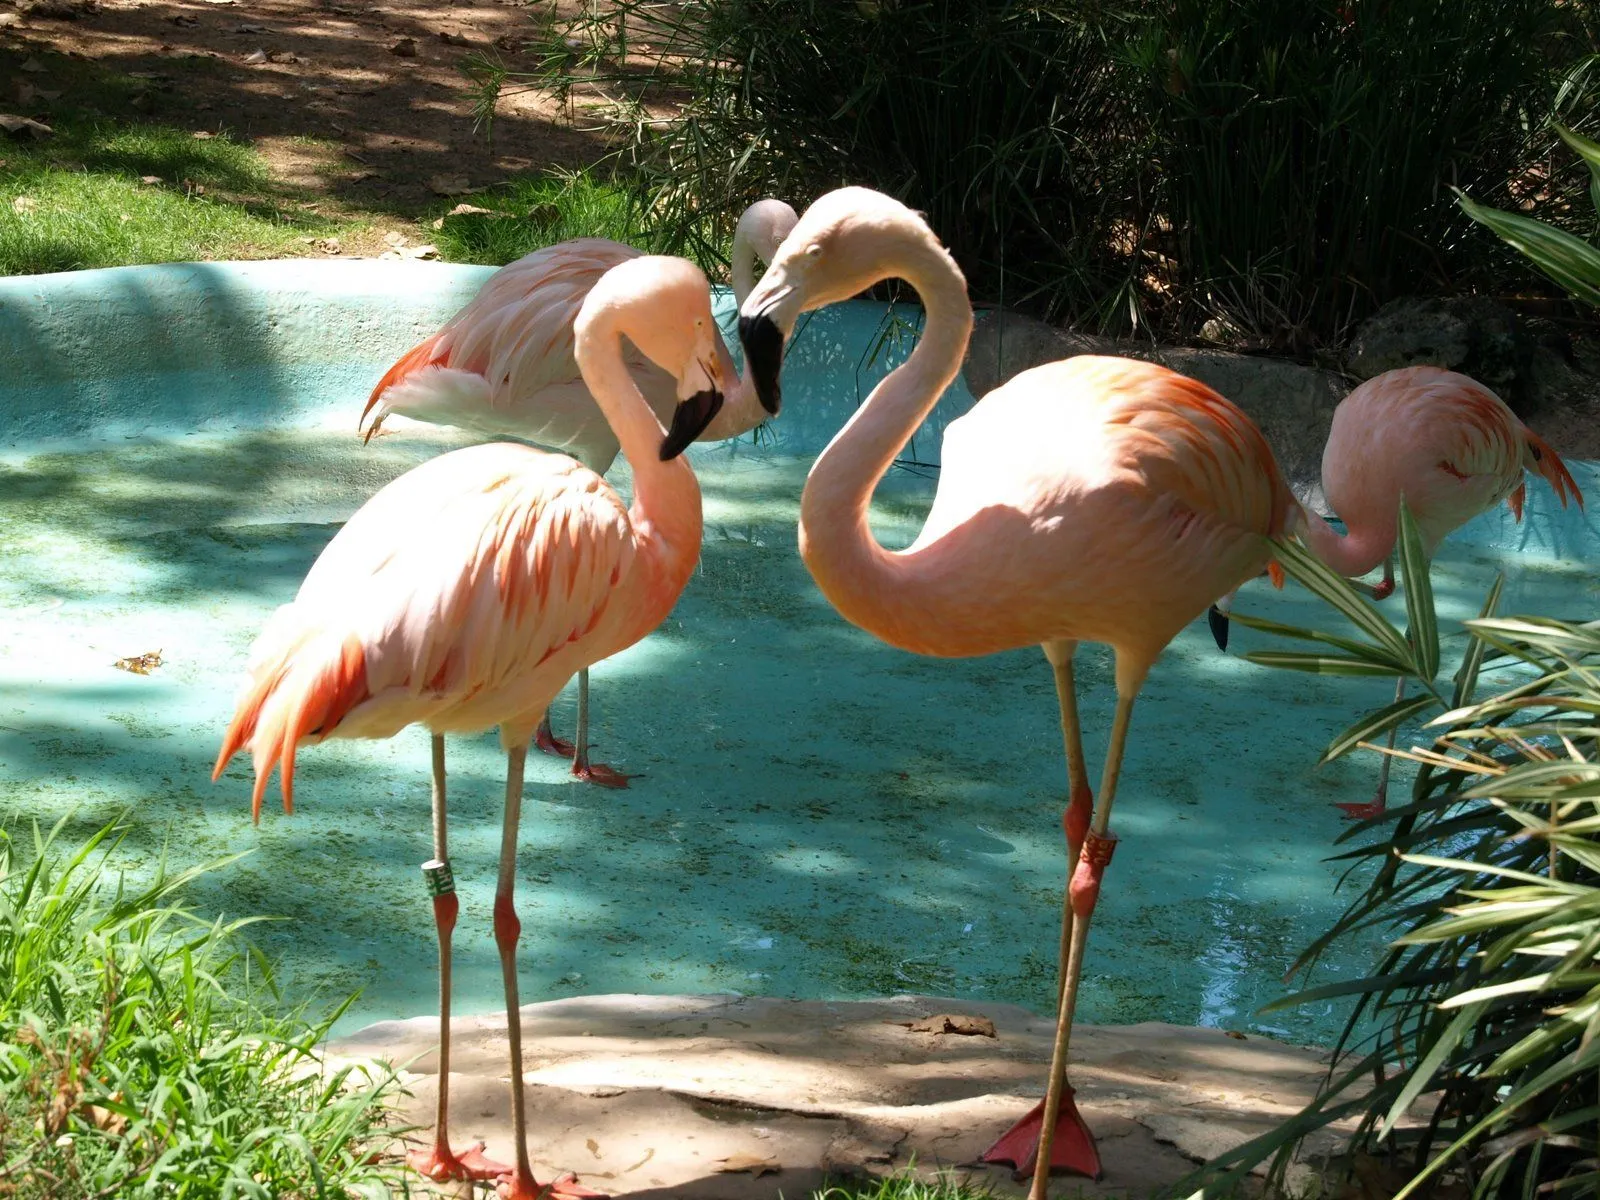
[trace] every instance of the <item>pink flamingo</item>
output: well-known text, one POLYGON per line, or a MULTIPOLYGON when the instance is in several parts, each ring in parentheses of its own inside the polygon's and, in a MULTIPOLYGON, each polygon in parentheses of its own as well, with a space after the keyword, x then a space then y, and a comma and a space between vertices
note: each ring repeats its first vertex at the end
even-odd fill
POLYGON ((1262 435, 1243 413, 1205 386, 1154 364, 1086 355, 1025 371, 989 394, 945 431, 939 486, 923 529, 909 549, 887 552, 870 533, 866 512, 874 487, 961 367, 973 320, 962 273, 923 221, 899 202, 865 189, 847 188, 824 195, 808 209, 741 310, 740 332, 757 386, 776 403, 782 344, 801 312, 845 299, 888 277, 913 285, 926 309, 926 328, 911 357, 880 383, 814 463, 802 495, 799 550, 818 587, 846 619, 895 646, 929 656, 973 656, 1040 644, 1054 670, 1071 792, 1063 820, 1072 871, 1063 906, 1058 1023, 1046 1099, 985 1152, 985 1161, 1010 1163, 1033 1178, 1031 1197, 1043 1200, 1051 1166, 1099 1177, 1099 1154, 1066 1083, 1068 1046, 1090 920, 1116 840, 1108 828, 1132 706, 1150 667, 1169 641, 1216 598, 1268 567, 1271 538, 1289 531, 1297 506, 1262 435), (1117 703, 1097 806, 1088 785, 1071 664, 1078 643, 1107 643, 1115 650, 1117 703))
MULTIPOLYGON (((574 357, 572 327, 585 296, 610 268, 641 255, 637 250, 612 240, 593 238, 563 242, 526 255, 495 272, 471 301, 437 332, 400 358, 373 390, 361 418, 369 441, 390 414, 466 429, 488 437, 511 436, 567 453, 598 474, 606 474, 619 450, 619 439, 590 395, 574 357)), ((793 209, 778 199, 752 203, 736 224, 730 260, 735 303, 741 303, 752 287, 754 258, 767 262, 798 219, 793 209)), ((547 714, 542 718, 534 742, 543 752, 574 758, 573 775, 607 787, 627 787, 628 775, 588 759, 589 675, 586 667, 578 673, 578 716, 574 743, 555 738, 547 714)), ((743 435, 767 417, 742 379, 701 439, 720 440, 743 435)), ((626 354, 630 372, 656 415, 669 420, 676 400, 674 379, 636 351, 626 354)), ((725 379, 738 378, 719 333, 715 349, 725 379)))
MULTIPOLYGON (((1582 495, 1564 462, 1487 387, 1466 376, 1429 365, 1387 371, 1360 384, 1336 408, 1322 460, 1322 481, 1328 503, 1347 525, 1343 536, 1317 515, 1307 512, 1303 535, 1312 551, 1334 570, 1355 578, 1383 564, 1383 580, 1371 590, 1380 600, 1393 592, 1393 558, 1402 496, 1417 524, 1429 559, 1447 535, 1481 513, 1506 500, 1520 522, 1526 493, 1525 471, 1532 470, 1549 482, 1564 508, 1570 498, 1582 506, 1582 495)), ((1391 756, 1384 754, 1375 798, 1370 802, 1337 805, 1354 819, 1370 819, 1384 813, 1391 756)), ((1404 679, 1397 682, 1395 702, 1403 698, 1404 679)), ((1390 730, 1388 745, 1392 749, 1397 731, 1390 730)))
MULTIPOLYGON (((515 949, 521 931, 512 900, 526 748, 547 705, 574 672, 638 642, 666 617, 697 563, 702 534, 701 491, 681 452, 717 414, 726 377, 706 279, 694 265, 674 258, 635 257, 614 267, 588 291, 573 326, 574 350, 584 381, 633 465, 635 494, 631 509, 600 476, 569 457, 510 443, 490 443, 443 454, 391 482, 358 511, 320 555, 294 601, 276 611, 253 648, 249 679, 217 759, 216 774, 246 745, 254 757, 253 814, 257 819, 271 771, 280 765, 284 809, 292 811, 296 747, 334 737, 387 738, 414 722, 427 725, 432 735, 434 859, 423 867, 433 901, 440 951, 439 1093, 434 1146, 412 1156, 413 1165, 433 1179, 485 1179, 509 1173, 501 1195, 520 1200, 540 1195, 527 1156, 515 949), (504 976, 517 1154, 514 1170, 483 1158, 481 1146, 455 1155, 448 1143, 450 940, 458 909, 447 853, 443 734, 476 732, 498 725, 508 762, 494 928, 504 976), (625 339, 674 378, 678 404, 668 433, 635 384, 622 350, 625 339)), ((554 1186, 561 1195, 593 1195, 564 1177, 554 1186)))

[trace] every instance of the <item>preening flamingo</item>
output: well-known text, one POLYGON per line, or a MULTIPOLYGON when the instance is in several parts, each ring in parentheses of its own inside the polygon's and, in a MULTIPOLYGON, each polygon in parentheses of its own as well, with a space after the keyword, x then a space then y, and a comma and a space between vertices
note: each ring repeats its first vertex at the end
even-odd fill
MULTIPOLYGON (((718 415, 726 374, 704 274, 682 259, 637 256, 612 268, 587 293, 571 331, 581 374, 633 466, 634 498, 630 509, 599 475, 567 456, 500 441, 433 458, 387 485, 354 515, 318 558, 295 600, 276 611, 252 651, 250 675, 217 759, 216 774, 244 746, 255 758, 253 813, 257 818, 271 772, 280 766, 284 809, 291 812, 297 747, 332 737, 388 738, 414 722, 428 726, 432 736, 434 859, 423 867, 434 905, 441 963, 439 1093, 435 1145, 412 1160, 430 1178, 481 1179, 509 1173, 501 1195, 523 1200, 539 1195, 527 1157, 515 950, 521 929, 512 902, 526 746, 549 703, 573 673, 640 640, 666 617, 697 564, 702 534, 701 491, 681 452, 718 415), (458 1156, 448 1146, 450 939, 458 910, 446 844, 444 733, 476 733, 498 725, 509 763, 493 925, 505 982, 517 1162, 514 1169, 485 1160, 479 1147, 458 1156), (624 357, 624 338, 673 378, 677 403, 669 433, 638 389, 624 357)), ((563 1179, 557 1193, 593 1195, 563 1179)))
POLYGON ((1071 793, 1064 819, 1071 875, 1063 906, 1058 1024, 1047 1098, 988 1150, 984 1158, 1033 1173, 1033 1200, 1045 1196, 1049 1170, 1033 1170, 1038 1160, 1098 1178, 1099 1153, 1065 1082, 1069 1040, 1090 920, 1116 840, 1108 828, 1132 706, 1151 665, 1172 638, 1219 596, 1262 571, 1271 558, 1268 538, 1286 533, 1297 507, 1263 436, 1243 413, 1205 386, 1162 367, 1128 359, 1082 356, 1025 371, 986 396, 945 431, 939 486, 924 527, 909 549, 887 552, 871 535, 866 514, 874 487, 961 367, 973 321, 961 271, 922 220, 904 205, 872 191, 849 187, 821 197, 806 212, 741 310, 740 331, 758 388, 776 403, 782 344, 801 312, 845 299, 886 278, 899 277, 914 286, 927 312, 924 331, 911 357, 882 381, 817 459, 803 488, 799 551, 821 591, 846 619, 902 650, 938 656, 973 656, 1040 644, 1054 669, 1071 793), (1097 806, 1087 781, 1073 678, 1074 649, 1084 640, 1109 644, 1115 650, 1117 703, 1097 806))
MULTIPOLYGON (((1430 561, 1444 537, 1481 513, 1506 500, 1520 522, 1526 493, 1525 471, 1535 471, 1550 484, 1564 507, 1570 498, 1582 507, 1582 494, 1562 460, 1488 388, 1469 377, 1437 367, 1419 366, 1389 371, 1369 379, 1352 391, 1336 408, 1322 460, 1322 481, 1326 499, 1348 529, 1342 536, 1320 517, 1308 512, 1303 535, 1312 551, 1337 572, 1354 578, 1384 564, 1383 581, 1372 590, 1379 599, 1393 591, 1393 557, 1402 497, 1415 519, 1430 561)), ((1391 755, 1384 754, 1374 801, 1337 805, 1353 818, 1372 818, 1384 812, 1391 755)), ((1395 700, 1403 698, 1404 679, 1397 683, 1395 700)), ((1388 745, 1392 749, 1396 731, 1390 730, 1388 745)))
MULTIPOLYGON (((595 238, 568 241, 535 251, 495 271, 475 297, 440 330, 401 357, 373 389, 361 419, 369 441, 390 414, 465 429, 490 437, 511 436, 569 454, 599 475, 607 473, 619 449, 618 437, 588 392, 574 357, 572 327, 586 294, 611 267, 640 256, 640 252, 616 241, 595 238)), ((778 199, 752 203, 736 224, 731 255, 731 276, 736 303, 741 303, 752 287, 754 259, 767 263, 798 218, 792 208, 778 199)), ((588 759, 588 668, 578 672, 579 700, 574 744, 555 738, 546 714, 534 739, 544 752, 572 757, 576 777, 607 786, 626 786, 628 776, 588 759)), ((744 381, 730 387, 721 411, 701 439, 721 440, 746 434, 768 416, 744 381)), ((658 418, 669 421, 676 401, 674 378, 633 349, 625 354, 632 375, 658 418)), ((724 379, 733 381, 737 376, 719 332, 715 346, 724 379)))

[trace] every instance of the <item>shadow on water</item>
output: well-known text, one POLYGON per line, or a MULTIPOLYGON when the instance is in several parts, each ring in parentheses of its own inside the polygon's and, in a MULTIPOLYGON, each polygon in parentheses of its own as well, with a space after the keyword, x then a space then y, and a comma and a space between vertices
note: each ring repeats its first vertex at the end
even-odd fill
MULTIPOLYGON (((893 650, 836 617, 795 555, 796 506, 810 456, 856 404, 841 386, 826 405, 795 389, 773 448, 740 443, 692 451, 707 499, 703 561, 675 611, 654 635, 593 671, 596 757, 643 776, 622 793, 577 785, 559 760, 532 760, 517 872, 527 998, 616 991, 761 993, 834 998, 919 990, 1051 1006, 1063 855, 1059 821, 1065 780, 1050 671, 1036 649, 967 660, 932 660, 893 650)), ((246 849, 250 856, 197 887, 208 910, 285 916, 259 933, 295 990, 366 991, 346 1026, 428 1010, 434 1002, 432 925, 417 866, 429 856, 427 736, 413 729, 388 742, 332 742, 303 753, 292 819, 269 806, 259 827, 249 824, 249 764, 237 759, 215 786, 208 775, 252 638, 347 515, 383 482, 449 442, 409 435, 362 447, 349 426, 386 351, 314 371, 260 330, 260 299, 223 288, 208 321, 239 332, 212 360, 176 341, 186 389, 170 395, 171 374, 52 376, 68 359, 54 346, 31 393, 7 399, 0 471, 0 784, 6 821, 70 819, 84 833, 129 805, 136 816, 118 865, 143 872, 162 854, 179 866, 246 849), (128 422, 130 430, 61 450, 29 448, 53 414, 63 425, 128 422), (166 662, 150 677, 114 670, 115 659, 160 648, 166 662), (337 418, 318 427, 283 418, 320 404, 337 418)), ((1377 765, 1357 758, 1310 770, 1322 745, 1357 713, 1384 702, 1381 685, 1260 671, 1236 656, 1259 643, 1240 629, 1234 654, 1220 656, 1197 621, 1156 665, 1137 709, 1116 825, 1124 840, 1097 916, 1082 1016, 1091 1021, 1167 1020, 1255 1028, 1304 1040, 1326 1039, 1340 1019, 1331 1005, 1257 1019, 1293 956, 1342 906, 1327 857, 1344 826, 1331 802, 1366 795, 1377 765)), ((452 853, 463 901, 456 979, 462 1012, 499 1007, 500 983, 489 927, 505 762, 491 733, 450 742, 452 853)), ((1575 566, 1514 557, 1469 539, 1449 547, 1437 566, 1439 603, 1454 618, 1474 611, 1495 567, 1512 562, 1507 608, 1542 612, 1594 606, 1594 583, 1575 566)), ((880 488, 872 523, 887 545, 908 543, 925 515, 932 482, 898 471, 880 488)), ((1085 645, 1078 675, 1091 771, 1097 771, 1113 706, 1110 652, 1085 645)), ((1249 585, 1238 606, 1291 622, 1328 624, 1305 594, 1249 585)), ((858 361, 823 325, 816 352, 853 377, 858 361)), ((152 323, 172 317, 160 296, 130 300, 152 323)), ((425 314, 405 313, 387 338, 403 343, 425 314)), ((1326 965, 1330 976, 1366 965, 1355 951, 1326 965)), ((17 337, 18 315, 0 306, 0 337, 17 337)), ((571 694, 556 704, 557 726, 571 728, 571 694)))

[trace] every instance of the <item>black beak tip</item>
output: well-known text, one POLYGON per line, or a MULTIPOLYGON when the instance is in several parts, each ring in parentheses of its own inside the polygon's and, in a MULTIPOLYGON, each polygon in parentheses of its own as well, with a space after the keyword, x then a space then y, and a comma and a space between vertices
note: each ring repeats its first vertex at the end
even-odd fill
POLYGON ((778 415, 781 408, 781 388, 779 378, 785 337, 777 324, 766 314, 751 315, 741 315, 739 322, 739 335, 758 397, 764 409, 772 416, 778 415))
POLYGON ((1225 652, 1228 646, 1230 625, 1229 617, 1213 604, 1208 611, 1208 626, 1219 649, 1225 652))
POLYGON ((709 389, 695 394, 687 400, 679 402, 674 412, 671 426, 660 447, 660 460, 666 462, 678 457, 707 427, 721 409, 724 401, 723 393, 715 389, 709 389))

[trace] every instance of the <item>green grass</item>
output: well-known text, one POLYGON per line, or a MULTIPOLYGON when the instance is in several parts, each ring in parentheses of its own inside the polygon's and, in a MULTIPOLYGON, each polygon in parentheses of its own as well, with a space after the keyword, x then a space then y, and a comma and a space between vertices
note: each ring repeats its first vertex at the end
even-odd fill
POLYGON ((554 173, 540 177, 521 178, 487 192, 464 198, 467 203, 491 212, 443 216, 443 225, 431 236, 442 257, 454 261, 499 265, 556 242, 579 237, 602 237, 646 248, 650 245, 651 232, 631 204, 629 193, 619 185, 601 181, 588 174, 554 173))
POLYGON ((834 1185, 813 1193, 812 1200, 992 1200, 992 1190, 981 1184, 960 1184, 953 1175, 941 1174, 932 1181, 925 1181, 917 1177, 908 1169, 880 1179, 859 1180, 834 1185))
POLYGON ((160 125, 125 125, 100 119, 68 120, 56 123, 56 137, 36 142, 9 141, 0 152, 0 274, 34 273, 144 263, 226 258, 260 258, 304 249, 300 238, 336 235, 349 225, 299 210, 295 200, 273 184, 263 160, 252 148, 225 135, 198 140, 188 131, 160 125))
POLYGON ((105 867, 120 834, 112 824, 72 850, 58 842, 60 828, 21 839, 0 831, 0 1192, 10 1200, 95 1196, 257 1200, 392 1195, 397 1171, 368 1163, 397 1084, 390 1073, 327 1072, 312 1053, 338 1012, 313 1021, 303 1009, 286 1008, 267 967, 242 939, 243 922, 207 922, 184 906, 180 893, 196 876, 232 860, 170 876, 157 865, 150 882, 128 886, 105 867))

